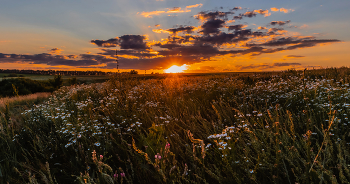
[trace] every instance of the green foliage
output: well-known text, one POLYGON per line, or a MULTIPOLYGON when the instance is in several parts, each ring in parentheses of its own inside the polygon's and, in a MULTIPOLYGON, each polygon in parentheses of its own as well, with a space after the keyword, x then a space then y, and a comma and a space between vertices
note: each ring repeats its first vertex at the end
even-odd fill
POLYGON ((55 78, 48 81, 41 81, 28 79, 24 78, 20 78, 8 79, 0 81, 0 96, 6 97, 13 96, 26 95, 39 92, 52 92, 57 89, 61 87, 63 82, 61 76, 55 76, 55 78))

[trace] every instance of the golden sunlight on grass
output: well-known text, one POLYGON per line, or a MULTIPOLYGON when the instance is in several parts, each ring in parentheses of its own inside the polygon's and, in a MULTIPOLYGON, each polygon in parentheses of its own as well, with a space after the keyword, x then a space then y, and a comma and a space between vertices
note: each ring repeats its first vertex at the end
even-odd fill
POLYGON ((30 102, 34 102, 39 100, 40 99, 44 99, 48 98, 51 94, 52 93, 43 92, 39 92, 41 93, 38 93, 26 95, 14 97, 8 97, 0 98, 0 110, 5 108, 5 104, 10 104, 14 105, 23 104, 27 104, 30 102))
POLYGON ((185 69, 186 71, 188 66, 188 65, 185 64, 181 66, 180 67, 176 65, 171 66, 171 67, 163 71, 166 73, 183 73, 185 69))

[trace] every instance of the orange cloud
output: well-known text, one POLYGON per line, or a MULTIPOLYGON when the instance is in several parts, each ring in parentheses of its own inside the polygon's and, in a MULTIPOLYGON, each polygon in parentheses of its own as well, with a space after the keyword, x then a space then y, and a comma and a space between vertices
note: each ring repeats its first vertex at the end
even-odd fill
POLYGON ((166 13, 166 11, 153 11, 149 12, 142 12, 141 14, 143 17, 150 18, 154 15, 159 15, 163 13, 166 13))
POLYGON ((289 11, 289 10, 284 8, 280 8, 280 12, 288 13, 289 11))
MULTIPOLYGON (((152 18, 152 16, 157 15, 163 14, 176 13, 182 13, 191 12, 191 10, 189 9, 194 8, 201 7, 204 5, 202 4, 197 4, 193 5, 190 5, 185 7, 187 8, 183 9, 180 7, 167 8, 167 11, 159 10, 148 12, 143 12, 139 15, 142 15, 144 17, 148 18, 152 18)), ((137 13, 139 14, 139 12, 137 13)))
POLYGON ((175 7, 173 8, 170 9, 169 7, 167 12, 166 10, 166 13, 180 13, 189 12, 192 10, 186 10, 188 9, 182 10, 181 7, 175 7))
POLYGON ((264 10, 260 9, 261 10, 255 10, 253 11, 262 15, 264 15, 264 17, 270 16, 271 14, 271 12, 270 14, 268 10, 264 10))
POLYGON ((293 9, 289 9, 281 8, 279 9, 275 7, 269 8, 272 9, 270 10, 275 12, 278 11, 282 12, 287 13, 291 11, 295 11, 293 9))
POLYGON ((152 29, 153 32, 158 33, 169 33, 170 35, 170 32, 166 30, 162 29, 152 29))
POLYGON ((275 7, 274 7, 270 9, 272 10, 270 11, 275 11, 273 12, 278 11, 279 11, 279 9, 275 7))
POLYGON ((56 54, 56 55, 60 54, 63 50, 58 48, 54 48, 49 50, 50 52, 48 53, 52 54, 56 54))
POLYGON ((198 4, 186 6, 186 8, 191 9, 189 8, 194 8, 201 7, 204 5, 200 3, 201 4, 198 4))

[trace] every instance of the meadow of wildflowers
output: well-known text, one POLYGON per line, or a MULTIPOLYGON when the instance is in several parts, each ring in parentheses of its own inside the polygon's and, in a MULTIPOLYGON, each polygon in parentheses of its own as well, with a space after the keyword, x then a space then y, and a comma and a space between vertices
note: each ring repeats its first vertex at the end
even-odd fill
POLYGON ((140 77, 114 76, 108 82, 96 84, 63 87, 53 93, 48 100, 18 114, 21 123, 14 127, 11 119, 6 118, 3 112, 0 117, 1 127, 0 177, 1 183, 236 183, 350 183, 350 137, 349 121, 350 101, 349 68, 305 71, 296 71, 292 70, 280 73, 230 74, 185 77, 180 75, 170 75, 164 78, 144 79, 140 77))

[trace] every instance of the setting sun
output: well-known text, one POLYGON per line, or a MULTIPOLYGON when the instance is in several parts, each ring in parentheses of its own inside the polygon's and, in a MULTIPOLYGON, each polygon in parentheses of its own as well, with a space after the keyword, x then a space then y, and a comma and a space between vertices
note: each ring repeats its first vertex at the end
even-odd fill
POLYGON ((186 70, 188 66, 185 64, 181 66, 180 67, 176 65, 174 65, 169 68, 165 70, 165 73, 183 73, 184 71, 185 70, 186 70))

